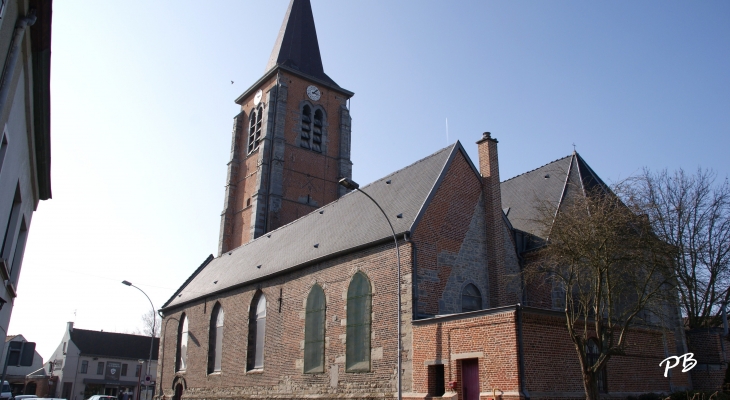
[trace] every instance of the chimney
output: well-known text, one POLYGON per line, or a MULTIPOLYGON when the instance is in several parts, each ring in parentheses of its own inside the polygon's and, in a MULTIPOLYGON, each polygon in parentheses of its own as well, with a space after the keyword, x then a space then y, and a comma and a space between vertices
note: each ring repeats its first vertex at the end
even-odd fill
POLYGON ((74 322, 67 322, 67 330, 69 333, 73 332, 73 330, 74 322))
POLYGON ((485 207, 487 251, 490 308, 513 304, 512 296, 508 296, 507 287, 510 281, 505 263, 505 254, 504 231, 506 227, 503 220, 497 146, 498 140, 492 137, 490 132, 485 132, 481 140, 477 141, 480 173, 482 177, 483 198, 485 207))

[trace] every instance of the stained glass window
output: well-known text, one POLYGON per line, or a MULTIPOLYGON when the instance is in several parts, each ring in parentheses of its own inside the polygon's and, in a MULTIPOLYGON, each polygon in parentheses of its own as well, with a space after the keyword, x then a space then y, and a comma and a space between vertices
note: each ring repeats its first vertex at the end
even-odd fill
POLYGON ((465 286, 462 292, 462 312, 475 311, 482 309, 482 299, 481 294, 477 287, 473 284, 469 284, 465 286))
POLYGON ((188 334, 188 320, 185 314, 182 314, 179 326, 178 337, 178 342, 177 363, 176 361, 178 371, 184 371, 187 366, 187 356, 188 334))
POLYGON ((346 372, 365 372, 370 371, 371 331, 371 288, 369 280, 362 272, 358 272, 354 276, 349 286, 347 294, 346 360, 346 372))
POLYGON ((247 357, 247 368, 250 370, 263 368, 264 358, 264 350, 266 315, 266 299, 262 292, 258 292, 254 297, 251 304, 249 323, 248 350, 247 357))
MULTIPOLYGON (((592 338, 588 340, 586 347, 586 356, 589 366, 593 366, 598 360, 600 356, 600 349, 597 340, 592 338)), ((607 393, 606 386, 606 371, 605 367, 599 370, 597 374, 597 385, 600 393, 607 393)))
POLYGON ((307 298, 305 321, 304 369, 304 373, 320 373, 324 372, 324 355, 325 333, 325 296, 323 290, 320 286, 315 284, 312 288, 307 298))
POLYGON ((211 316, 211 320, 209 338, 209 348, 208 371, 209 373, 219 371, 221 370, 223 333, 224 311, 218 302, 214 307, 211 316))

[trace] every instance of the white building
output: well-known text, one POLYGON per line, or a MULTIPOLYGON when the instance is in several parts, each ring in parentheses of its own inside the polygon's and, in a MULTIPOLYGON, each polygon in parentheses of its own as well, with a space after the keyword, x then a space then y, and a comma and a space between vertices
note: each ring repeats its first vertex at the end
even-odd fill
POLYGON ((64 398, 70 400, 84 400, 95 394, 104 394, 116 396, 121 389, 135 393, 134 399, 138 399, 141 391, 141 399, 153 399, 154 385, 147 387, 145 392, 144 382, 147 372, 151 344, 152 346, 152 358, 149 373, 153 381, 157 371, 157 362, 159 346, 159 338, 152 339, 148 336, 75 329, 70 321, 61 342, 56 350, 46 363, 48 372, 52 363, 52 374, 58 377, 58 384, 50 397, 64 398))
POLYGON ((1 0, 0 5, 0 60, 3 64, 0 77, 0 339, 6 338, 14 300, 17 295, 18 284, 24 251, 32 216, 40 201, 51 199, 50 168, 50 78, 51 0, 1 0))

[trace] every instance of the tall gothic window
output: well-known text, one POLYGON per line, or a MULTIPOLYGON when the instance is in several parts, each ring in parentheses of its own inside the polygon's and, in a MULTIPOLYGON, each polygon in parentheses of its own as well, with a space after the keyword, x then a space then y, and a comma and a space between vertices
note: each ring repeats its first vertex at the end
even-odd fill
MULTIPOLYGON (((585 351, 588 364, 591 366, 595 364, 600 356, 600 350, 598 342, 595 338, 590 338, 587 343, 585 351)), ((603 393, 607 393, 606 384, 606 371, 605 366, 598 371, 597 376, 597 384, 599 392, 603 393)))
POLYGON ((312 150, 316 152, 322 152, 322 134, 324 114, 322 110, 318 109, 312 113, 312 109, 309 105, 305 105, 302 110, 302 112, 300 146, 304 148, 312 150))
POLYGON ((211 314, 210 328, 209 333, 209 344, 208 367, 208 371, 209 373, 221 371, 222 351, 223 335, 224 313, 220 303, 216 303, 211 314))
POLYGON ((187 356, 188 334, 188 319, 184 313, 181 316, 178 331, 178 342, 177 351, 176 368, 178 371, 182 371, 186 370, 187 364, 187 356))
POLYGON ((259 147, 260 139, 261 141, 262 124, 263 110, 261 106, 251 112, 249 124, 249 129, 248 144, 247 153, 251 153, 259 147))
POLYGON ((320 373, 324 372, 324 355, 325 333, 325 296, 321 287, 315 284, 310 291, 308 296, 306 305, 305 328, 304 359, 304 373, 320 373))
POLYGON ((247 370, 263 368, 264 358, 265 327, 266 321, 266 299, 262 292, 258 291, 254 297, 251 304, 249 320, 248 351, 247 349, 247 370))
POLYGON ((469 284, 464 287, 462 294, 462 312, 475 311, 482 309, 482 299, 481 294, 477 287, 473 284, 469 284))
POLYGON ((354 275, 348 289, 347 296, 346 358, 346 372, 365 372, 370 371, 371 333, 371 288, 369 280, 364 273, 359 272, 354 275))

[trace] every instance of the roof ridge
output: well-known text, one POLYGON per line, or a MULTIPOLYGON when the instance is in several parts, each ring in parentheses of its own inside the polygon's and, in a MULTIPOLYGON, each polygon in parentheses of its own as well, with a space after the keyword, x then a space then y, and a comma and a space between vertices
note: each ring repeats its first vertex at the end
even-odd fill
MULTIPOLYGON (((100 331, 85 329, 78 328, 74 328, 72 332, 73 333, 79 331, 95 333, 102 334, 114 334, 119 335, 132 336, 144 338, 149 338, 149 335, 140 335, 132 333, 113 332, 107 331, 100 331)), ((156 337, 154 338, 158 339, 160 338, 156 337)))
POLYGON ((531 170, 524 172, 512 177, 502 181, 501 183, 504 183, 511 180, 524 175, 528 174, 537 170, 544 167, 557 162, 563 160, 572 156, 572 154, 565 156, 555 160, 547 163, 531 170))
MULTIPOLYGON (((302 220, 321 210, 334 205, 353 192, 349 192, 343 196, 314 210, 290 222, 267 233, 226 252, 230 254, 231 253, 254 243, 265 237, 267 237, 276 232, 281 230, 302 220)), ((453 149, 457 145, 458 141, 453 144, 443 148, 402 168, 391 173, 381 178, 367 184, 361 188, 364 189, 384 180, 398 173, 436 156, 449 149, 453 149)), ((178 293, 176 292, 173 298, 178 293)), ((193 277, 188 278, 192 279, 193 277)))
POLYGON ((215 258, 211 253, 206 259, 183 283, 173 294, 162 306, 161 309, 164 308, 174 300, 175 298, 209 263, 215 259, 215 258))

